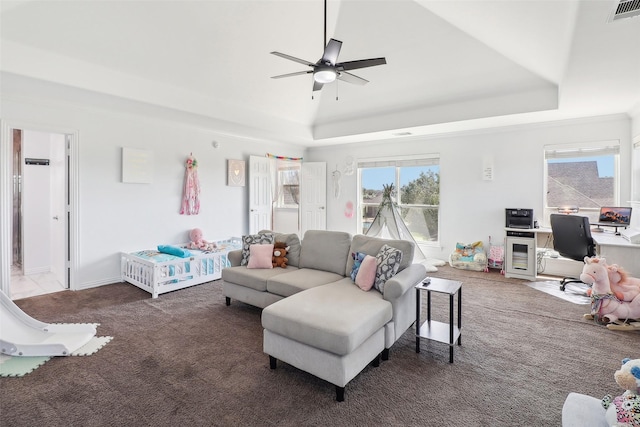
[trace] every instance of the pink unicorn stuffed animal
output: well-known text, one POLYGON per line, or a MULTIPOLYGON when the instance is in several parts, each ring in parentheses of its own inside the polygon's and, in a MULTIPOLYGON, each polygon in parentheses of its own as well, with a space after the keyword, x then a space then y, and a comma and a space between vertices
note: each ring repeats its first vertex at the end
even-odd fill
MULTIPOLYGON (((627 272, 619 266, 617 264, 607 265, 605 259, 601 259, 601 261, 596 261, 603 263, 607 270, 611 289, 611 292, 621 301, 632 301, 640 292, 640 279, 629 276, 627 272)), ((591 288, 586 291, 588 296, 591 296, 591 288)), ((597 256, 590 259, 592 260, 599 259, 597 256)))
POLYGON ((612 290, 621 301, 632 301, 640 292, 640 278, 631 277, 625 270, 616 264, 612 264, 607 266, 609 281, 612 290))
POLYGON ((584 257, 585 265, 579 280, 592 285, 591 304, 591 313, 596 321, 600 323, 608 323, 615 322, 619 320, 625 321, 633 319, 640 319, 640 293, 630 301, 621 301, 612 293, 609 278, 609 273, 607 269, 605 258, 594 258, 584 257))

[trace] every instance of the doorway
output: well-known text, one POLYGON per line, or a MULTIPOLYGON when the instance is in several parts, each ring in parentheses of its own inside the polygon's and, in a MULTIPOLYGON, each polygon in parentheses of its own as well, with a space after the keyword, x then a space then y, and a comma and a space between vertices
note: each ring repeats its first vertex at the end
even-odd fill
POLYGON ((11 159, 11 239, 10 280, 8 293, 12 299, 17 299, 59 291, 70 288, 70 263, 69 250, 70 214, 69 180, 70 150, 72 135, 42 131, 36 131, 23 128, 10 129, 12 154, 11 159))

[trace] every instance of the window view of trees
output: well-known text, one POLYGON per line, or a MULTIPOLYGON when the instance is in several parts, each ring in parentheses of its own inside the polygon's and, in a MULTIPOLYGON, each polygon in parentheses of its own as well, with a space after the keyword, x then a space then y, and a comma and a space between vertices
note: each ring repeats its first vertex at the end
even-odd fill
POLYGON ((363 234, 368 229, 377 214, 382 198, 384 184, 394 184, 394 188, 398 189, 391 194, 393 202, 412 235, 416 241, 438 241, 439 201, 439 187, 440 183, 439 166, 431 163, 423 166, 406 166, 361 168, 361 198, 363 234))

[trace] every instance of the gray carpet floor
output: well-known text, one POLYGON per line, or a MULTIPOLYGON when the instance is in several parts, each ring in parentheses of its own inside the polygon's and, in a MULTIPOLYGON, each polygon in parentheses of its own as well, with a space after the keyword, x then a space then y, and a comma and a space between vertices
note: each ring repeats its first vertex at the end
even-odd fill
MULTIPOLYGON (((129 284, 115 284, 89 290, 51 294, 15 301, 25 312, 44 322, 98 322, 98 335, 114 336, 113 340, 96 354, 86 357, 57 357, 22 378, 0 378, 0 425, 5 426, 304 426, 560 426, 562 402, 571 390, 600 398, 608 393, 620 394, 612 376, 624 357, 640 358, 640 333, 612 331, 581 318, 590 306, 574 304, 527 286, 525 281, 504 278, 498 272, 478 273, 442 267, 431 276, 462 280, 462 346, 455 348, 455 363, 449 364, 448 345, 423 341, 421 353, 416 354, 413 328, 391 348, 390 359, 375 367, 368 367, 347 385, 345 402, 335 403, 334 386, 281 362, 276 370, 269 369, 268 357, 262 351, 261 310, 238 302, 225 306, 219 281, 165 294, 156 299, 129 284)), ((448 296, 434 294, 432 302, 433 318, 448 321, 448 296)))

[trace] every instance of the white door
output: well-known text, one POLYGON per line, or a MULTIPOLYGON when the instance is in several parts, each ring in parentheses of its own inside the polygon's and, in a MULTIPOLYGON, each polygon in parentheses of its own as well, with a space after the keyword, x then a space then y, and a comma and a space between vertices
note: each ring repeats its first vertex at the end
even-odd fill
POLYGON ((301 197, 301 227, 302 237, 307 230, 322 230, 326 229, 326 163, 322 162, 302 162, 301 197))
POLYGON ((60 134, 51 134, 51 140, 50 167, 51 197, 50 203, 51 221, 51 271, 60 284, 67 284, 67 270, 68 252, 66 249, 68 218, 68 199, 66 194, 67 182, 67 172, 66 167, 68 154, 67 153, 67 142, 68 136, 60 134))
POLYGON ((249 196, 250 200, 249 205, 249 230, 250 234, 254 234, 263 229, 271 229, 271 211, 272 203, 270 179, 270 162, 268 158, 257 156, 250 156, 249 163, 249 196))

